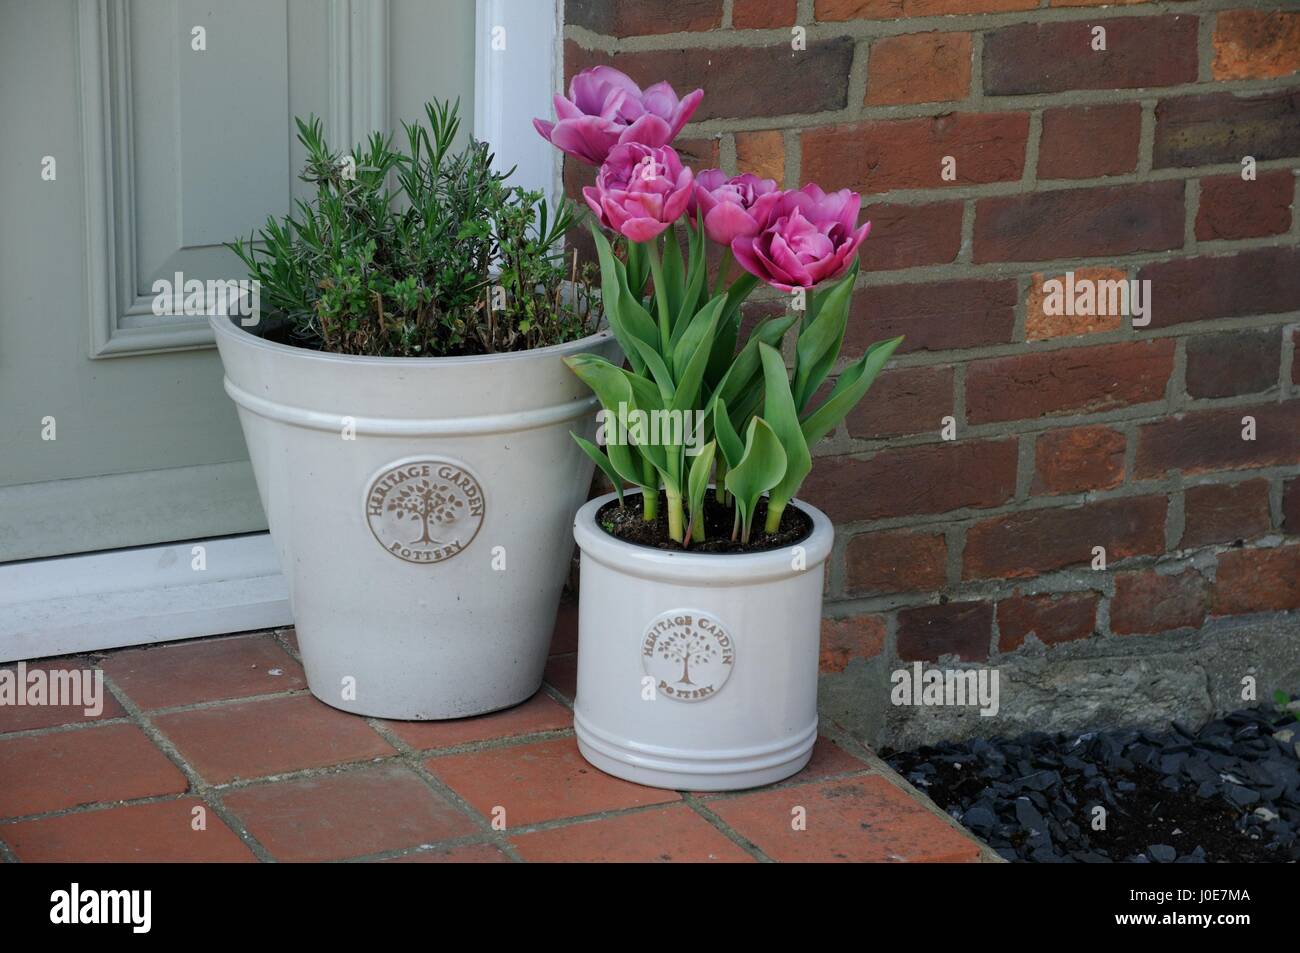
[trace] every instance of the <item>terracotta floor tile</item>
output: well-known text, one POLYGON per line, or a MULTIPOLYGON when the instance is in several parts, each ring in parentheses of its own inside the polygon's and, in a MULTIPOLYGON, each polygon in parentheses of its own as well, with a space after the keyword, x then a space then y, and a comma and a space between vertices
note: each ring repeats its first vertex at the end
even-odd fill
POLYGON ((555 689, 571 702, 576 694, 577 674, 577 654, 572 654, 556 655, 549 658, 544 671, 544 681, 555 689))
POLYGON ((194 799, 185 799, 115 807, 0 826, 0 836, 23 862, 255 862, 253 853, 209 807, 194 799), (193 830, 194 808, 204 806, 206 830, 193 830))
POLYGON ((708 808, 774 860, 790 862, 850 861, 855 862, 882 862, 889 861, 934 862, 977 861, 979 846, 953 829, 883 777, 874 775, 838 781, 819 782, 754 793, 708 803, 708 808), (805 808, 806 830, 794 830, 792 811, 797 807, 805 808))
POLYGON ((576 600, 566 597, 561 601, 558 612, 550 650, 551 655, 567 654, 576 652, 578 647, 578 604, 576 600))
POLYGON ((562 827, 520 835, 511 840, 522 859, 535 862, 752 862, 753 858, 688 806, 679 804, 616 817, 582 822, 562 827))
POLYGON ((441 849, 425 850, 382 861, 388 863, 512 863, 513 859, 493 844, 480 843, 441 849))
POLYGON ((481 829, 468 815, 433 790, 413 772, 401 765, 388 764, 328 776, 249 787, 228 793, 222 798, 227 808, 241 820, 249 832, 279 861, 315 861, 341 859, 412 847, 468 835, 481 829))
MULTIPOLYGON (((44 704, 33 705, 27 704, 19 705, 0 699, 0 734, 19 731, 51 727, 77 722, 96 721, 125 716, 126 712, 103 683, 101 676, 98 692, 101 710, 98 714, 86 715, 86 704, 67 706, 44 704)), ((19 671, 16 663, 0 667, 15 674, 6 677, 14 679, 15 687, 25 699, 33 697, 30 693, 34 686, 31 676, 38 671, 45 674, 47 701, 53 697, 48 673, 81 672, 94 672, 94 667, 84 658, 73 657, 26 663, 22 672, 26 684, 18 683, 19 671)), ((82 695, 83 702, 90 700, 91 695, 82 695)), ((86 687, 83 679, 78 688, 86 687)))
POLYGON ((467 743, 513 737, 538 732, 572 727, 572 712, 544 692, 540 691, 529 700, 512 708, 476 717, 444 721, 387 721, 383 723, 405 742, 418 750, 445 748, 467 743))
MULTIPOLYGON (((812 781, 827 777, 867 770, 869 767, 867 763, 842 748, 826 736, 819 736, 815 743, 812 755, 807 765, 784 783, 794 783, 812 781)), ((734 796, 731 792, 704 791, 691 793, 698 799, 709 800, 734 796)))
POLYGON ((185 792, 189 786, 185 777, 137 726, 128 723, 28 736, 0 738, 0 817, 12 817, 59 810, 86 804, 185 792))
POLYGON ((155 646, 112 653, 103 662, 106 674, 142 709, 155 709, 302 689, 307 685, 301 666, 268 635, 250 635, 155 646))
POLYGON ((494 807, 505 807, 505 825, 514 828, 542 821, 678 800, 679 793, 644 787, 608 776, 584 761, 573 738, 559 739, 429 759, 425 765, 484 816, 492 819, 494 807))
POLYGON ((236 703, 157 716, 155 723, 206 781, 214 784, 391 755, 396 751, 361 718, 332 708, 309 695, 236 703))

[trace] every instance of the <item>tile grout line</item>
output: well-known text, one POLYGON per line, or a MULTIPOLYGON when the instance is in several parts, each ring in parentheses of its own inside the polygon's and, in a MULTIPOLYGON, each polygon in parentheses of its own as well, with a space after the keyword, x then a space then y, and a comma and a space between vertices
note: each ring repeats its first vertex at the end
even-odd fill
POLYGON ((727 839, 743 850, 760 863, 777 863, 764 852, 755 844, 734 830, 730 825, 698 799, 693 793, 681 792, 683 800, 695 813, 727 839))
MULTIPOLYGON (((458 793, 425 766, 426 756, 412 747, 379 719, 365 718, 366 723, 381 737, 398 751, 398 759, 417 775, 431 791, 465 815, 488 837, 490 842, 514 862, 522 861, 506 836, 504 830, 497 830, 488 819, 475 809, 458 793)), ((480 747, 470 750, 485 750, 480 747)))
POLYGON ((104 682, 119 702, 136 721, 143 732, 164 755, 175 764, 188 781, 190 791, 216 814, 254 855, 260 862, 275 862, 268 850, 247 830, 245 826, 224 804, 218 791, 211 787, 187 761, 168 737, 152 721, 136 703, 105 673, 104 682))

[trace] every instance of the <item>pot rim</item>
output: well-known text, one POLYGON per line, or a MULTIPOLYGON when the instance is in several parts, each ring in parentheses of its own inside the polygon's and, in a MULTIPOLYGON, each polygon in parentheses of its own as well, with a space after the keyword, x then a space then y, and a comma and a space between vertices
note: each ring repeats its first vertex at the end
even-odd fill
MULTIPOLYGON (((621 573, 651 580, 705 588, 754 584, 800 576, 819 569, 829 556, 834 540, 834 527, 828 517, 816 507, 798 498, 790 501, 811 517, 813 525, 810 535, 793 544, 758 553, 697 553, 659 550, 623 541, 601 530, 596 524, 596 513, 607 503, 617 499, 617 493, 608 493, 589 501, 580 508, 574 519, 574 537, 584 559, 591 558, 621 573), (797 547, 804 549, 803 569, 797 569, 792 566, 791 551, 797 547)), ((641 493, 639 489, 624 490, 625 495, 641 493)))
POLYGON ((355 355, 320 351, 268 341, 237 323, 239 316, 219 313, 209 315, 209 324, 215 333, 241 345, 302 360, 359 365, 400 366, 443 366, 483 364, 527 359, 531 357, 563 357, 589 348, 592 342, 613 338, 612 332, 603 322, 596 332, 585 337, 560 344, 520 351, 498 352, 489 354, 424 357, 406 357, 355 355))

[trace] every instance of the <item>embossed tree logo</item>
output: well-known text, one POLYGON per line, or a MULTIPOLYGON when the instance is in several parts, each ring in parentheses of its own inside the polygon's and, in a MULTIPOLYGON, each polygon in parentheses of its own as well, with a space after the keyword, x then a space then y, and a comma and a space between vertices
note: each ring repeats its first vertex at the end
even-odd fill
POLYGON ((690 676, 690 666, 706 664, 718 655, 717 647, 712 641, 688 627, 672 632, 660 641, 658 647, 659 657, 667 661, 682 663, 682 672, 677 682, 684 685, 693 685, 690 676))
POLYGON ((450 485, 432 482, 425 478, 405 485, 388 501, 387 510, 396 513, 401 517, 411 517, 421 522, 421 536, 411 544, 429 544, 442 545, 443 541, 430 537, 431 526, 450 524, 459 518, 465 506, 464 501, 454 494, 450 485))

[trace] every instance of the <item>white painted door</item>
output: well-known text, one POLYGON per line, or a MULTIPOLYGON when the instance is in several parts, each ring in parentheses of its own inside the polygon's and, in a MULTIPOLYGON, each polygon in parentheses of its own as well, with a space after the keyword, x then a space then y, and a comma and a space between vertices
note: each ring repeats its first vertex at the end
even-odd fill
POLYGON ((468 0, 0 0, 0 197, 0 562, 259 531, 265 526, 233 405, 222 391, 220 365, 203 318, 153 314, 153 282, 159 278, 241 278, 240 265, 222 244, 289 209, 292 197, 305 195, 292 116, 320 115, 338 146, 421 113, 424 100, 460 97, 469 127, 473 114, 475 4, 468 0))

